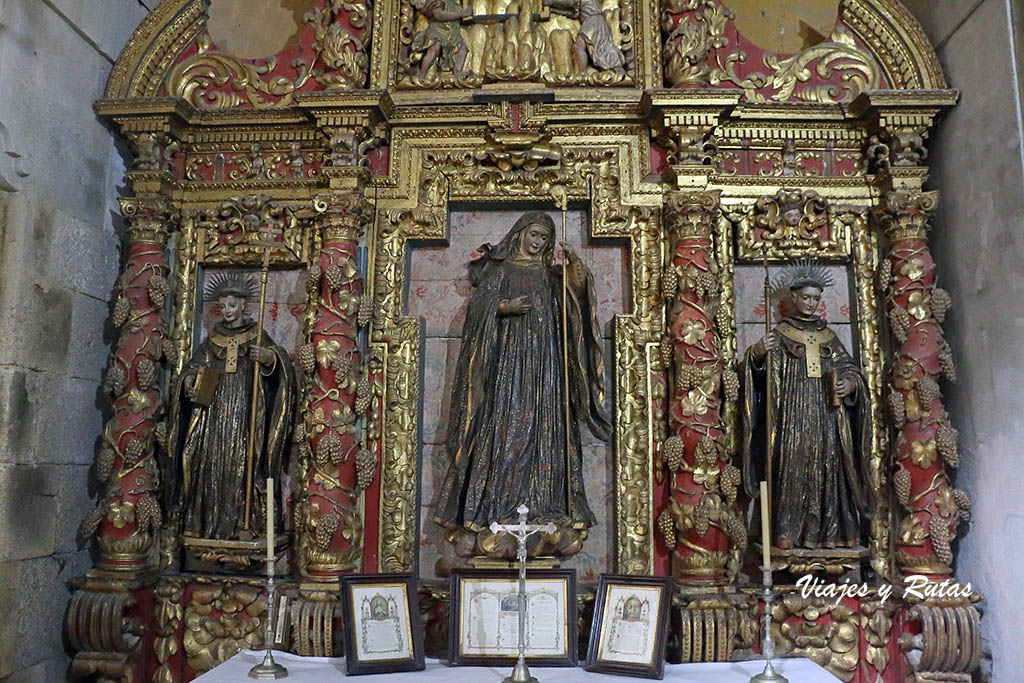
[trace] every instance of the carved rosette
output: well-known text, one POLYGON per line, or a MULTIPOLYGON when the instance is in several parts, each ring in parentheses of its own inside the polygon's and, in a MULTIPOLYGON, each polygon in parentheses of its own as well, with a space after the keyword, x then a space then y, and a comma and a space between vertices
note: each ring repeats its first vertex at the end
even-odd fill
POLYGON ((120 199, 122 212, 129 225, 124 268, 118 282, 111 320, 120 332, 116 347, 111 356, 103 387, 111 402, 112 416, 103 429, 101 446, 94 462, 94 471, 103 488, 99 505, 82 520, 80 535, 84 540, 94 536, 101 552, 96 569, 128 576, 141 574, 150 569, 149 553, 153 539, 162 522, 159 501, 159 475, 154 455, 155 443, 165 437, 166 427, 159 422, 164 409, 160 391, 160 367, 168 351, 164 301, 168 294, 168 263, 164 249, 174 216, 165 199, 159 196, 120 199))
POLYGON ((352 192, 336 193, 316 200, 320 211, 320 251, 307 276, 307 289, 316 299, 316 312, 309 342, 299 350, 298 361, 307 379, 305 421, 302 428, 304 491, 295 511, 300 534, 299 566, 303 575, 314 580, 332 581, 342 573, 357 571, 362 565, 363 522, 359 510, 360 493, 372 483, 377 469, 377 454, 362 448, 358 424, 370 405, 372 394, 358 339, 359 328, 367 326, 373 314, 372 302, 364 295, 364 281, 357 264, 357 244, 361 230, 369 221, 371 212, 360 188, 352 192))
POLYGON ((672 574, 687 583, 726 583, 726 567, 733 547, 745 548, 746 532, 734 508, 741 473, 729 461, 722 417, 723 399, 735 402, 739 380, 734 370, 726 366, 722 349, 720 308, 721 302, 719 267, 714 255, 713 233, 718 220, 720 192, 669 193, 664 210, 666 223, 673 245, 671 261, 664 282, 664 297, 669 307, 668 330, 662 345, 663 358, 674 370, 675 380, 669 396, 669 435, 660 449, 660 459, 669 472, 670 500, 658 519, 658 526, 672 555, 672 574))
POLYGON ((881 266, 880 285, 885 289, 889 326, 896 350, 893 356, 888 398, 890 417, 898 433, 895 444, 896 469, 892 476, 897 498, 904 511, 897 538, 897 562, 902 574, 926 574, 940 580, 951 575, 952 545, 958 525, 969 518, 970 504, 965 492, 953 488, 947 468, 958 467, 957 434, 943 405, 939 379, 955 380, 955 367, 941 325, 950 306, 949 294, 936 284, 936 266, 928 245, 929 220, 939 198, 936 192, 888 192, 884 205, 875 212, 892 245, 886 261, 881 266))

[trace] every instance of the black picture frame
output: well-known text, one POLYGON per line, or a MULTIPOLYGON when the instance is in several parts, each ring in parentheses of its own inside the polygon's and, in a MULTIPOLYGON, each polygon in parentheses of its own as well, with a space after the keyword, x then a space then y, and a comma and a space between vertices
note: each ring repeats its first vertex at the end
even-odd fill
POLYGON ((340 592, 346 657, 345 666, 347 675, 416 671, 425 669, 423 635, 420 619, 417 579, 410 574, 361 574, 340 577, 340 592), (360 634, 366 635, 371 628, 389 633, 392 626, 396 629, 396 644, 400 646, 403 637, 407 645, 397 657, 388 657, 385 652, 373 654, 360 646, 360 634))
POLYGON ((595 600, 594 615, 584 668, 588 671, 657 679, 664 677, 665 652, 670 616, 672 589, 672 580, 667 577, 654 577, 623 575, 600 575, 595 600), (616 654, 612 643, 628 643, 637 647, 634 654, 616 654), (622 635, 616 638, 615 629, 622 635))
MULTIPOLYGON (((473 619, 473 614, 465 614, 466 600, 474 600, 473 588, 482 583, 495 584, 495 592, 487 595, 498 601, 495 627, 500 633, 503 619, 510 617, 500 613, 510 611, 513 596, 518 606, 518 571, 501 569, 454 569, 451 578, 449 629, 449 664, 455 666, 512 666, 517 659, 518 639, 518 607, 515 608, 514 632, 517 638, 510 648, 502 646, 494 649, 494 654, 486 654, 483 646, 473 647, 469 635, 463 627, 467 623, 464 618, 473 619)), ((576 587, 576 573, 574 569, 533 569, 526 572, 527 589, 533 583, 551 583, 562 596, 560 610, 556 600, 555 608, 561 612, 561 624, 556 624, 555 631, 561 635, 563 645, 557 653, 541 655, 526 653, 527 663, 534 666, 575 667, 578 663, 576 587)))

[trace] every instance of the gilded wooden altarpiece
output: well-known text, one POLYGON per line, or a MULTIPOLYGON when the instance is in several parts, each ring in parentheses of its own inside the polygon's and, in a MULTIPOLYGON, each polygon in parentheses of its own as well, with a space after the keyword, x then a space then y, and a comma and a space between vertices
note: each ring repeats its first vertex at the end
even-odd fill
MULTIPOLYGON (((737 17, 745 3, 716 0, 585 0, 553 20, 546 4, 466 3, 481 19, 442 35, 452 50, 467 42, 469 72, 454 74, 439 51, 436 65, 422 70, 431 5, 407 0, 312 0, 292 42, 272 58, 241 60, 217 46, 201 0, 163 0, 123 49, 97 110, 134 148, 122 208, 128 232, 112 322, 121 332, 105 383, 114 410, 95 467, 104 492, 82 527, 100 550, 96 568, 78 582, 67 622, 77 673, 105 680, 185 681, 246 646, 261 646, 266 603, 252 577, 177 572, 178 542, 163 499, 167 394, 197 339, 197 295, 203 269, 258 267, 267 229, 280 244, 270 258, 273 271, 302 271, 301 344, 293 349, 303 382, 292 473, 288 645, 299 654, 334 654, 335 582, 343 572, 416 572, 420 509, 423 333, 405 298, 411 247, 447 244, 452 207, 583 210, 591 237, 628 243, 628 305, 613 321, 614 435, 614 556, 608 566, 619 573, 675 575, 680 624, 675 655, 688 662, 730 659, 756 650, 758 595, 742 578, 748 543, 738 486, 737 363, 742 341, 737 307, 740 272, 806 258, 841 270, 848 279, 852 343, 867 383, 874 420, 869 476, 876 511, 864 540, 875 585, 919 572, 938 580, 952 576, 952 543, 970 505, 952 478, 959 457, 938 381, 955 373, 940 327, 950 303, 936 280, 926 238, 937 195, 925 191, 927 139, 939 115, 956 101, 920 28, 895 0, 837 0, 835 24, 792 54, 777 54, 742 34, 737 17), (604 52, 570 52, 586 16, 603 16, 609 36, 604 52), (505 53, 485 59, 480 51, 500 43, 505 53)), ((880 602, 876 588, 868 598, 833 606, 787 589, 772 615, 781 649, 811 656, 845 681, 966 680, 978 663, 978 613, 968 600, 880 602), (923 637, 908 622, 929 625, 923 637)), ((443 627, 445 590, 426 583, 421 594, 429 630, 443 627)), ((854 566, 809 556, 802 570, 840 572, 854 566)), ((229 566, 230 551, 208 559, 229 566)))

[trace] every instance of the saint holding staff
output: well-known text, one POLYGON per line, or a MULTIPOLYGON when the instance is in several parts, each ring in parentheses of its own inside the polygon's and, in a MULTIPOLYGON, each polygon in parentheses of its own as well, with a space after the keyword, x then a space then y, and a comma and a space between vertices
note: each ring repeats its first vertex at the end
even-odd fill
POLYGON ((782 298, 790 310, 781 322, 747 350, 743 363, 744 381, 743 416, 743 465, 745 489, 752 499, 757 497, 758 481, 768 480, 770 489, 772 543, 779 548, 840 548, 858 545, 861 539, 861 517, 870 513, 864 476, 871 448, 872 423, 867 385, 856 364, 835 333, 817 313, 823 291, 833 283, 827 271, 808 263, 798 263, 777 280, 772 298, 782 298))
POLYGON ((553 267, 555 231, 552 219, 543 212, 528 212, 520 218, 497 246, 482 245, 483 255, 469 264, 469 278, 475 289, 468 306, 461 350, 456 368, 447 441, 450 463, 436 500, 434 520, 451 531, 448 537, 486 535, 490 523, 516 521, 518 505, 529 506, 531 520, 552 521, 561 529, 582 531, 596 523, 582 485, 582 450, 578 422, 585 419, 595 437, 608 442, 612 429, 603 405, 603 364, 592 274, 568 245, 562 244, 568 261, 564 286, 561 266, 553 267))
POLYGON ((205 291, 206 302, 218 302, 222 319, 216 323, 184 369, 174 389, 168 451, 182 475, 166 480, 179 482, 171 494, 173 508, 180 511, 185 536, 226 540, 250 538, 264 526, 265 496, 281 496, 279 491, 263 491, 268 476, 279 483, 296 396, 296 377, 286 350, 274 343, 257 322, 244 317, 246 304, 255 297, 256 285, 250 277, 235 272, 212 275, 205 291), (254 443, 252 463, 249 456, 250 439, 254 443), (247 493, 256 504, 246 505, 247 493))

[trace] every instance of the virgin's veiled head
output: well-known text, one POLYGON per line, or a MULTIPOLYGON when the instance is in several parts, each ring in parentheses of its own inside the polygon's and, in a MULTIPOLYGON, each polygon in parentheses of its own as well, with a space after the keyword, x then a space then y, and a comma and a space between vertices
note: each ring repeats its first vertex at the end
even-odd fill
POLYGON ((555 228, 554 222, 548 214, 540 211, 531 211, 522 215, 497 245, 484 244, 480 248, 482 256, 472 261, 469 267, 469 275, 472 285, 477 285, 487 264, 492 261, 504 261, 508 259, 515 261, 528 260, 535 261, 546 267, 550 266, 554 257, 555 228), (548 234, 546 242, 537 253, 528 242, 534 237, 530 229, 535 226, 544 229, 548 234))

